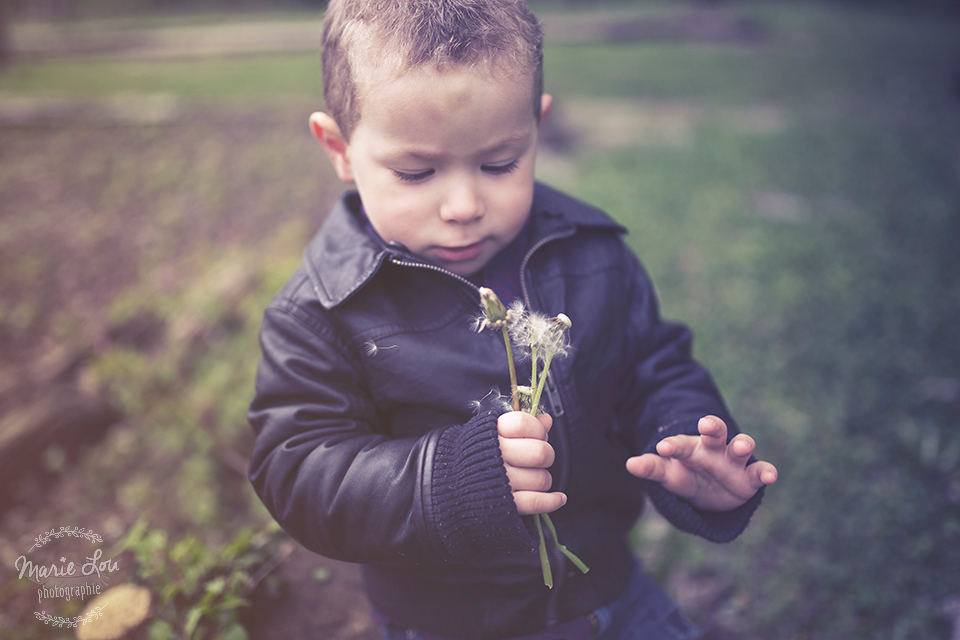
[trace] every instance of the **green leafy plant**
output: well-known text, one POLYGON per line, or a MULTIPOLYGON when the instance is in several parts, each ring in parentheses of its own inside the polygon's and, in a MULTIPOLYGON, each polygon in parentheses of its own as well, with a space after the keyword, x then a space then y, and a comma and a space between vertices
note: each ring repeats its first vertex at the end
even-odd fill
POLYGON ((191 534, 172 542, 164 530, 150 528, 145 520, 140 520, 118 544, 116 553, 131 552, 135 560, 137 579, 154 593, 156 613, 147 633, 151 640, 218 638, 228 640, 245 640, 248 636, 238 617, 239 610, 249 605, 248 597, 254 588, 282 559, 282 534, 274 525, 258 533, 246 528, 223 545, 207 545, 191 534))
MULTIPOLYGON (((562 313, 552 318, 528 310, 518 303, 507 309, 494 291, 488 288, 480 287, 480 297, 483 313, 478 330, 488 329, 502 333, 506 349, 511 382, 511 406, 514 411, 524 411, 535 416, 539 414, 540 402, 552 361, 556 355, 566 355, 568 344, 568 333, 572 324, 569 318, 562 313), (519 386, 514 358, 513 342, 517 344, 531 359, 531 378, 529 386, 519 386)), ((579 558, 560 542, 554 525, 549 515, 545 513, 532 516, 540 539, 538 547, 544 582, 549 589, 553 587, 552 572, 543 527, 547 527, 557 549, 562 553, 583 573, 587 573, 589 569, 579 558)))

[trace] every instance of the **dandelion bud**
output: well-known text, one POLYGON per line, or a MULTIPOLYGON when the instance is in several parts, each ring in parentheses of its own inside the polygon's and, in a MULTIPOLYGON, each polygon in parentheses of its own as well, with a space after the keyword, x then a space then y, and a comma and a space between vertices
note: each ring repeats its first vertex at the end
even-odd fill
POLYGON ((493 321, 505 320, 507 316, 507 310, 495 292, 491 289, 482 286, 479 290, 481 299, 481 303, 488 320, 493 321))
POLYGON ((493 290, 482 286, 479 290, 481 305, 484 315, 484 321, 480 328, 488 327, 494 330, 501 330, 504 326, 508 318, 508 311, 499 298, 493 290))

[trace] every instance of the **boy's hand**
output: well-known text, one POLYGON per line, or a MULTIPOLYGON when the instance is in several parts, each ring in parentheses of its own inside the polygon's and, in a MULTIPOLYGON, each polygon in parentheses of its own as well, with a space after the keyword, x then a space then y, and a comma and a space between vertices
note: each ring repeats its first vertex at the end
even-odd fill
POLYGON ((646 454, 628 459, 626 465, 629 472, 638 477, 659 482, 668 490, 700 509, 714 511, 732 510, 744 504, 763 486, 775 483, 778 476, 776 468, 768 462, 759 461, 747 466, 747 462, 756 448, 754 440, 746 434, 738 434, 727 444, 727 425, 716 416, 707 416, 700 419, 698 424, 699 436, 678 435, 666 438, 657 444, 657 454, 646 454))
POLYGON ((515 502, 520 515, 549 513, 563 506, 568 498, 561 492, 549 492, 553 478, 547 469, 554 463, 554 450, 547 440, 548 432, 552 425, 552 417, 545 414, 535 417, 526 413, 513 411, 501 415, 498 420, 498 429, 500 449, 515 502))

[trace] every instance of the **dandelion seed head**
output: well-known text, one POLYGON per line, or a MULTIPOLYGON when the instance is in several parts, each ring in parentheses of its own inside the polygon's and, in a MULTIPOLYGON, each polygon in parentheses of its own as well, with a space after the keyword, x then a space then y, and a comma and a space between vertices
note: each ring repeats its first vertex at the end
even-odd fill
POLYGON ((554 341, 554 335, 555 331, 553 323, 551 319, 541 314, 529 314, 529 327, 531 343, 539 348, 545 349, 550 344, 554 341))
POLYGON ((521 353, 528 356, 535 350, 539 359, 547 359, 559 355, 566 355, 569 350, 568 330, 572 324, 569 318, 563 313, 554 318, 536 312, 524 311, 522 316, 510 326, 511 338, 520 349, 521 353))
POLYGON ((393 349, 398 347, 398 345, 392 345, 384 347, 379 346, 373 341, 371 340, 364 343, 364 349, 367 356, 371 357, 375 357, 381 350, 386 349, 393 349))
POLYGON ((479 333, 488 328, 489 324, 485 316, 483 315, 478 315, 472 319, 471 324, 471 329, 476 332, 479 333))
POLYGON ((493 412, 499 415, 513 410, 510 396, 506 396, 502 395, 498 387, 494 387, 483 397, 478 400, 474 400, 469 403, 470 410, 476 415, 486 412, 493 412))

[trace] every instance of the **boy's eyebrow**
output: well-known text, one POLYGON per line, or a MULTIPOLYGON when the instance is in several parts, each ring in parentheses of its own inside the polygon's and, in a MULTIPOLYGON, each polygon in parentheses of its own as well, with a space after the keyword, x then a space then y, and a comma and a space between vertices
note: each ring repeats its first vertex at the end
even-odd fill
MULTIPOLYGON (((387 148, 380 156, 384 159, 390 160, 405 159, 431 162, 442 159, 445 154, 441 152, 435 152, 419 149, 405 149, 401 148, 391 149, 387 148)), ((476 155, 488 155, 511 147, 529 142, 532 134, 526 132, 510 135, 494 143, 479 150, 476 155)))
POLYGON ((515 146, 524 144, 529 142, 531 138, 531 133, 527 131, 515 133, 507 136, 499 141, 481 149, 479 154, 487 154, 492 153, 515 146))

